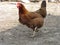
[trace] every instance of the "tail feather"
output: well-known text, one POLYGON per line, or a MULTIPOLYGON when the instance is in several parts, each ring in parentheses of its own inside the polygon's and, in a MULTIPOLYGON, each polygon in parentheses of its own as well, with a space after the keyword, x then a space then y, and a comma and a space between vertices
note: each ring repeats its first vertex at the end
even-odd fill
POLYGON ((41 9, 43 7, 46 7, 46 2, 47 1, 43 0, 41 5, 41 9))
POLYGON ((46 17, 46 0, 43 0, 41 4, 41 8, 40 9, 35 12, 38 13, 44 18, 46 17))

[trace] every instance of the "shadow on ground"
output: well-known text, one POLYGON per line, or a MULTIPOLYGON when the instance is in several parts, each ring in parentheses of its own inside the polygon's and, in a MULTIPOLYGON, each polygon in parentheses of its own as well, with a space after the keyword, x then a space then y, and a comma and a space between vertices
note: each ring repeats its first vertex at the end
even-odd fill
POLYGON ((16 26, 9 29, 6 30, 8 31, 4 31, 0 32, 0 45, 60 45, 60 16, 55 16, 48 14, 50 15, 47 15, 46 19, 45 17, 45 22, 43 27, 40 29, 38 30, 40 30, 37 34, 35 38, 30 38, 31 33, 32 35, 32 30, 27 27, 20 24, 19 24, 16 26))

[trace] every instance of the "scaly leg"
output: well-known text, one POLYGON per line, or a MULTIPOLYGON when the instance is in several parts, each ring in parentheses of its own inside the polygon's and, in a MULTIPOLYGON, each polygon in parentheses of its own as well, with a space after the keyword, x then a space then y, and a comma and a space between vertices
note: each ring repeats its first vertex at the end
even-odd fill
POLYGON ((31 36, 32 37, 34 37, 36 33, 35 30, 31 36))
POLYGON ((33 35, 30 37, 34 37, 36 33, 37 28, 36 26, 33 32, 33 35))

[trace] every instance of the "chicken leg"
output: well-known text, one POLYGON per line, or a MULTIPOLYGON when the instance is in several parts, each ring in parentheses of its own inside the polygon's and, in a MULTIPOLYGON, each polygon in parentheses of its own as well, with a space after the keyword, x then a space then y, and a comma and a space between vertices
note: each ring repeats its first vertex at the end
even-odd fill
POLYGON ((35 28, 32 35, 30 36, 33 37, 37 34, 36 33, 37 27, 35 27, 35 28))

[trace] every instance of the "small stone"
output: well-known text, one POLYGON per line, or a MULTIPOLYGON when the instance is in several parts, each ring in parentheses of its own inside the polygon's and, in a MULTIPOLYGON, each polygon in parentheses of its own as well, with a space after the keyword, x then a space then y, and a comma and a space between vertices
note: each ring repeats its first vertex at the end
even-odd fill
POLYGON ((1 40, 4 40, 2 37, 1 40))

